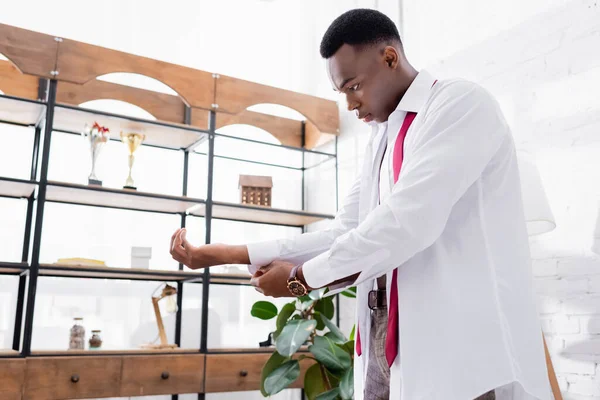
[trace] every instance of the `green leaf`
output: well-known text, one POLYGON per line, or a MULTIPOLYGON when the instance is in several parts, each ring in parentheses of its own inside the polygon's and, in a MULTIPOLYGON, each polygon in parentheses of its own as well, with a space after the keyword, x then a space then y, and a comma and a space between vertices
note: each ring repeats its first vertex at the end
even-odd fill
POLYGON ((337 345, 344 350, 350 355, 352 356, 354 355, 354 351, 355 341, 353 340, 348 341, 348 342, 341 344, 338 343, 337 345))
POLYGON ((301 304, 301 310, 304 311, 308 310, 315 302, 316 301, 310 300, 309 302, 305 302, 301 304))
POLYGON ((343 377, 340 383, 339 387, 340 391, 340 395, 343 400, 352 400, 354 395, 354 389, 353 370, 352 366, 346 373, 343 377))
POLYGON ((251 311, 251 315, 260 319, 264 320, 268 320, 274 318, 277 314, 277 307, 273 304, 269 302, 265 301, 257 301, 252 307, 251 311))
POLYGON ((333 332, 328 332, 323 336, 328 338, 331 340, 336 344, 338 345, 342 344, 342 345, 346 342, 335 335, 331 333, 333 332))
POLYGON ((316 400, 334 400, 339 398, 340 393, 340 389, 339 388, 335 388, 327 392, 323 393, 316 397, 316 400))
POLYGON ((337 326, 329 319, 322 314, 320 313, 316 316, 321 319, 325 325, 330 331, 331 335, 328 336, 331 337, 331 336, 336 337, 334 341, 341 342, 346 342, 348 340, 337 326))
POLYGON ((316 327, 316 321, 312 320, 292 320, 284 327, 276 342, 276 349, 282 356, 290 357, 304 344, 316 327))
POLYGON ((298 378, 300 374, 300 368, 298 360, 290 360, 282 364, 269 374, 264 383, 265 392, 269 395, 274 395, 286 388, 298 378))
POLYGON ((287 358, 282 356, 278 353, 274 352, 264 365, 261 371, 261 392, 265 398, 269 395, 265 390, 265 381, 268 376, 277 368, 287 360, 287 358))
POLYGON ((340 382, 341 376, 337 376, 326 368, 324 368, 328 377, 331 387, 338 387, 340 382))
POLYGON ((315 364, 308 368, 305 375, 304 382, 304 389, 308 400, 313 400, 320 394, 326 391, 326 387, 325 382, 323 378, 319 364, 315 362, 315 364))
POLYGON ((330 339, 326 337, 318 336, 314 338, 314 344, 310 346, 308 350, 314 355, 316 359, 326 367, 333 372, 339 372, 347 369, 352 365, 350 354, 338 346, 330 339))
POLYGON ((327 297, 318 301, 314 308, 316 312, 317 311, 318 311, 322 314, 329 319, 332 319, 334 316, 335 310, 333 301, 333 297, 327 297))
POLYGON ((276 326, 277 332, 281 332, 281 331, 284 327, 289 319, 296 309, 295 302, 285 304, 282 308, 277 317, 276 324, 276 326))
POLYGON ((317 361, 314 357, 306 355, 301 355, 299 356, 298 356, 297 360, 300 361, 304 360, 305 359, 310 359, 315 361, 316 363, 317 361))
POLYGON ((313 299, 308 295, 303 296, 299 297, 298 296, 298 300, 303 303, 310 302, 312 302, 313 299))
POLYGON ((352 287, 348 289, 340 293, 343 295, 350 298, 356 298, 356 287, 352 287))
POLYGON ((356 325, 353 325, 349 338, 349 340, 353 340, 355 339, 355 335, 356 325))
POLYGON ((325 329, 326 328, 325 324, 321 318, 320 317, 321 313, 317 311, 314 311, 314 318, 317 322, 317 327, 315 328, 319 331, 321 331, 325 329))
POLYGON ((320 300, 326 292, 327 288, 322 288, 320 289, 314 290, 309 293, 309 295, 310 299, 315 300, 320 300))

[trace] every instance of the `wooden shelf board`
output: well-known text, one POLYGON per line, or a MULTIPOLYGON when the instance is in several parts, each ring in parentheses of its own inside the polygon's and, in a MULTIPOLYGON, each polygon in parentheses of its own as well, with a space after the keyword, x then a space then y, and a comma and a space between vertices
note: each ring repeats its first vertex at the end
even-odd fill
POLYGON ((45 110, 45 105, 42 103, 24 99, 20 99, 16 97, 0 95, 0 121, 26 125, 33 125, 37 124, 45 110))
POLYGON ((81 132, 86 124, 91 125, 95 122, 110 129, 111 138, 120 138, 120 132, 135 132, 147 135, 144 144, 176 149, 186 148, 200 140, 206 134, 188 125, 178 124, 159 121, 151 121, 105 113, 94 110, 58 104, 55 108, 53 129, 74 132, 81 132))
POLYGON ((113 350, 42 350, 32 351, 32 356, 70 356, 93 355, 119 355, 124 354, 128 355, 137 354, 162 354, 185 353, 200 353, 198 349, 185 349, 177 348, 175 349, 125 349, 121 350, 117 349, 113 350))
POLYGON ((194 273, 183 271, 175 271, 111 267, 105 266, 86 266, 55 264, 41 264, 39 275, 42 276, 63 277, 84 278, 112 278, 136 280, 151 281, 183 281, 200 277, 202 273, 194 273))
POLYGON ((216 273, 211 273, 210 278, 210 283, 226 284, 248 285, 250 282, 251 274, 238 274, 216 273))
POLYGON ((0 274, 5 275, 17 275, 24 271, 28 269, 28 264, 23 262, 19 263, 7 262, 0 262, 0 274))
MULTIPOLYGON (((234 354, 241 353, 245 354, 252 353, 260 353, 258 354, 267 353, 272 353, 276 351, 275 345, 271 347, 245 348, 209 348, 206 354, 234 354)), ((303 346, 297 351, 301 353, 308 352, 308 346, 303 346)))
MULTIPOLYGON (((213 218, 233 220, 243 222, 252 222, 274 224, 288 226, 304 226, 324 219, 333 218, 333 216, 299 211, 276 209, 268 207, 254 206, 220 202, 213 202, 212 214, 213 218)), ((201 204, 194 208, 190 213, 197 216, 205 216, 205 205, 201 204)))
MULTIPOLYGON (((121 355, 144 354, 170 354, 175 353, 198 354, 203 354, 197 349, 185 349, 178 348, 174 349, 131 349, 91 350, 42 350, 32 351, 32 356, 70 356, 93 355, 121 355)), ((249 354, 256 353, 260 354, 267 353, 273 353, 275 350, 275 346, 263 348, 216 348, 208 349, 207 354, 249 354)), ((18 355, 18 352, 10 350, 0 350, 0 355, 4 354, 13 355, 18 355)), ((303 346, 297 351, 303 353, 308 351, 308 346, 303 346)))
POLYGON ((11 349, 0 349, 0 356, 18 356, 19 354, 19 352, 11 349))
POLYGON ((24 198, 28 197, 32 194, 37 184, 33 182, 15 179, 0 178, 0 195, 8 197, 20 198, 24 198))
POLYGON ((184 197, 161 195, 127 189, 114 189, 97 186, 93 186, 56 182, 50 181, 48 185, 46 196, 47 201, 65 202, 86 205, 102 206, 149 211, 154 211, 172 213, 183 213, 188 209, 202 202, 204 200, 184 197))

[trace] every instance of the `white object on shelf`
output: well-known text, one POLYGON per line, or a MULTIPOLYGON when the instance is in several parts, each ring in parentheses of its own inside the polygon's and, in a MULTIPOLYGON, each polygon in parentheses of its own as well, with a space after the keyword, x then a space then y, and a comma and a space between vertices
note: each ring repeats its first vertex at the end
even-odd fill
POLYGON ((152 252, 152 247, 140 247, 132 246, 131 251, 131 268, 145 269, 149 269, 149 262, 151 258, 152 252))

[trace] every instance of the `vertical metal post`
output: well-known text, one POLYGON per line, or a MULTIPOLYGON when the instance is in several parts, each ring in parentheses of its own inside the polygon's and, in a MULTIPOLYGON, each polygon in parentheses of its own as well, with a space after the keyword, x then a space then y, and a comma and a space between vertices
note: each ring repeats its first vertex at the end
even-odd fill
MULTIPOLYGON (((209 124, 208 164, 207 189, 205 221, 206 232, 205 243, 210 245, 211 241, 213 195, 214 163, 215 132, 216 128, 216 115, 215 111, 210 111, 209 124)), ((207 352, 208 314, 209 287, 210 279, 210 270, 205 268, 204 273, 202 287, 203 291, 202 295, 203 299, 202 306, 201 347, 201 352, 207 352)))
MULTIPOLYGON (((178 310, 176 314, 175 338, 175 342, 177 345, 181 345, 181 336, 182 314, 183 290, 184 286, 182 282, 178 282, 177 285, 178 289, 177 294, 177 302, 178 310)), ((183 191, 183 196, 187 196, 188 173, 189 163, 189 152, 185 150, 184 154, 184 158, 183 191)), ((186 228, 186 215, 184 212, 181 216, 180 228, 186 228)), ((179 270, 182 271, 184 266, 182 263, 179 263, 179 270)))
POLYGON ((36 180, 37 176, 39 156, 39 149, 41 138, 41 128, 38 123, 35 129, 34 140, 34 144, 32 154, 32 163, 30 173, 30 180, 36 180))
POLYGON ((42 156, 42 160, 36 209, 36 215, 33 242, 32 257, 26 307, 23 346, 23 355, 28 356, 31 354, 31 347, 36 293, 39 270, 39 261, 41 244, 42 228, 47 186, 47 178, 50 150, 51 137, 53 125, 54 109, 56 100, 57 80, 50 80, 48 90, 42 156))
MULTIPOLYGON (((338 136, 335 136, 335 153, 334 151, 335 157, 335 208, 337 213, 339 205, 339 176, 338 153, 338 136)), ((336 310, 336 324, 339 328, 340 324, 340 294, 335 295, 336 306, 335 304, 336 310)))
MULTIPOLYGON (((25 292, 27 277, 24 273, 19 278, 19 282, 17 300, 17 305, 15 315, 15 322, 13 334, 13 350, 18 351, 20 346, 23 312, 25 300, 25 292)), ((29 255, 33 218, 33 212, 35 196, 35 191, 27 198, 26 222, 24 232, 22 255, 21 262, 28 263, 29 255)), ((35 129, 32 156, 32 160, 30 172, 30 180, 34 181, 36 179, 38 163, 39 148, 41 133, 41 129, 38 124, 35 129)), ((40 87, 43 85, 40 82, 40 87)))
POLYGON ((48 81, 48 80, 43 78, 39 78, 38 83, 38 100, 45 100, 47 99, 48 81))
MULTIPOLYGON (((205 243, 210 245, 211 241, 212 211, 213 199, 214 158, 215 137, 216 125, 216 112, 211 110, 209 116, 209 136, 207 160, 208 161, 207 180, 207 190, 205 214, 205 243)), ((202 286, 201 321, 200 350, 201 354, 207 352, 209 304, 210 270, 206 268, 203 275, 202 286)), ((198 393, 198 400, 205 400, 205 393, 198 393)))
POLYGON ((339 174, 338 153, 338 136, 336 136, 335 139, 335 153, 334 151, 335 157, 335 208, 337 212, 339 205, 339 174))
MULTIPOLYGON (((181 347, 182 318, 183 306, 183 290, 184 286, 182 282, 177 282, 177 307, 175 331, 175 344, 181 347)), ((184 151, 182 194, 183 196, 187 196, 189 164, 189 151, 185 150, 184 151)), ((184 124, 191 125, 191 107, 185 104, 184 113, 184 124)), ((181 213, 181 221, 180 228, 186 228, 186 213, 181 213)), ((172 400, 178 400, 179 398, 178 394, 172 394, 172 400)), ((179 262, 179 271, 183 270, 184 265, 179 262)))
MULTIPOLYGON (((301 205, 303 212, 305 209, 305 153, 306 152, 302 151, 302 181, 301 194, 302 198, 301 201, 301 205)), ((304 150, 306 141, 306 125, 305 121, 302 121, 301 130, 301 145, 304 150)), ((307 227, 303 226, 302 231, 305 232, 307 227)))
POLYGON ((21 338, 21 333, 23 313, 24 303, 25 297, 26 279, 26 275, 22 274, 19 278, 19 282, 17 298, 17 303, 13 336, 13 342, 12 349, 15 351, 19 351, 21 338))

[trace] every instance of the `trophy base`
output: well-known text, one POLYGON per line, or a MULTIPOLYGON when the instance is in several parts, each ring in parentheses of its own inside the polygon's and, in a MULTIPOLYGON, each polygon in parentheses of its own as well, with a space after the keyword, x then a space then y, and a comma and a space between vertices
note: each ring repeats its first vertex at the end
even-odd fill
POLYGON ((124 186, 123 185, 123 189, 137 190, 137 187, 131 186, 126 186, 128 185, 124 186))
POLYGON ((92 179, 88 178, 88 185, 93 185, 102 186, 102 181, 100 180, 92 179))

